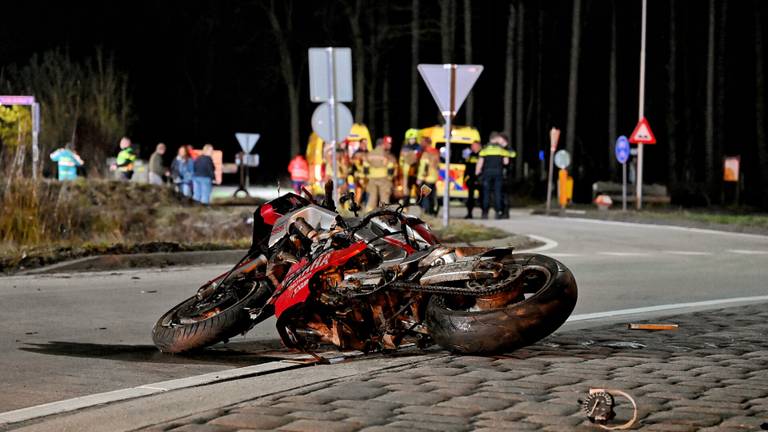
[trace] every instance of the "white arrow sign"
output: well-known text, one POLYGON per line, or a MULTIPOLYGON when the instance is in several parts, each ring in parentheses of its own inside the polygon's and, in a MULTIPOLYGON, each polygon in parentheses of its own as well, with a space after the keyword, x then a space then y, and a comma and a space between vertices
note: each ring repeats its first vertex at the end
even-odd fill
POLYGON ((451 115, 455 115, 463 103, 483 70, 483 66, 479 65, 426 64, 420 64, 418 69, 423 79, 427 85, 440 110, 444 116, 451 115), (455 70, 455 75, 453 79, 455 83, 455 87, 453 95, 453 101, 451 101, 452 91, 451 92, 452 75, 455 70))
POLYGON ((240 133, 236 133, 235 135, 243 151, 247 154, 251 152, 260 138, 260 134, 240 133))

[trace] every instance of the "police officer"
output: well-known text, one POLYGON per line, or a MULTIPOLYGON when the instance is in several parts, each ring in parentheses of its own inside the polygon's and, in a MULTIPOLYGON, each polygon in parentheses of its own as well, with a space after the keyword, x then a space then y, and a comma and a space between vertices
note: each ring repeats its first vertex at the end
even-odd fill
POLYGON ((421 153, 421 148, 417 142, 418 136, 418 129, 412 128, 406 131, 405 136, 405 140, 401 149, 399 157, 399 163, 402 177, 403 205, 408 206, 410 202, 411 190, 416 183, 417 171, 419 165, 419 161, 421 153))
POLYGON ((433 215, 437 215, 436 202, 436 184, 439 174, 439 151, 433 147, 430 138, 424 137, 421 143, 422 150, 417 177, 418 186, 425 185, 431 188, 430 194, 422 199, 421 206, 425 213, 433 215))
POLYGON ((491 194, 494 198, 494 208, 496 211, 496 219, 501 219, 503 216, 503 199, 502 195, 504 178, 504 169, 509 163, 510 154, 505 148, 508 141, 505 135, 497 132, 491 132, 489 143, 480 151, 478 160, 475 171, 478 176, 482 176, 483 191, 482 206, 482 218, 487 220, 491 194))
MULTIPOLYGON (((477 191, 482 191, 479 181, 476 171, 476 167, 479 160, 480 151, 482 147, 480 141, 476 141, 471 144, 469 151, 465 158, 465 182, 468 192, 468 197, 466 202, 467 214, 464 219, 473 219, 473 210, 475 206, 475 195, 477 191)), ((480 201, 482 204, 482 192, 480 194, 480 201)))
POLYGON ((367 154, 363 161, 363 171, 367 181, 366 191, 368 195, 368 200, 365 211, 369 212, 378 206, 380 203, 385 205, 389 203, 393 184, 396 160, 390 152, 391 146, 391 138, 385 137, 376 140, 375 150, 367 154))

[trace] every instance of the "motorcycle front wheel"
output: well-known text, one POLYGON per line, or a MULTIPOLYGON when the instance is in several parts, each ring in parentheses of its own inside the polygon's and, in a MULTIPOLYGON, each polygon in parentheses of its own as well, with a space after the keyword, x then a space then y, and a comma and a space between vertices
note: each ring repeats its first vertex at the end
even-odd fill
POLYGON ((521 266, 520 285, 521 293, 520 297, 501 307, 484 308, 470 307, 441 295, 432 296, 426 308, 426 322, 431 336, 438 345, 457 353, 478 354, 507 352, 532 344, 549 335, 562 325, 574 309, 577 299, 577 285, 570 270, 553 258, 537 254, 515 254, 503 260, 504 264, 515 264, 521 266))
POLYGON ((200 300, 194 296, 177 305, 162 316, 153 327, 152 336, 154 344, 164 353, 181 353, 200 349, 231 338, 241 333, 247 332, 253 325, 247 308, 256 307, 262 297, 268 298, 268 288, 265 281, 251 282, 249 287, 241 289, 221 289, 206 299, 200 300))

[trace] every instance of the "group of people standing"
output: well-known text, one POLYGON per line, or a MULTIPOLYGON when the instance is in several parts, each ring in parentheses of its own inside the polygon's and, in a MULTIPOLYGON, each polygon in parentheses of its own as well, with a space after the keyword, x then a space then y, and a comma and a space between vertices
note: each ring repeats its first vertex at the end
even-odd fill
MULTIPOLYGON (((165 143, 158 143, 149 159, 148 180, 149 184, 162 185, 166 184, 166 180, 170 180, 179 193, 203 204, 210 204, 210 198, 215 177, 215 169, 212 157, 214 147, 210 144, 206 144, 200 153, 196 155, 190 145, 182 145, 178 148, 177 155, 167 169, 163 159, 167 149, 165 143)), ((135 163, 137 156, 130 139, 125 137, 120 140, 120 151, 112 168, 118 173, 119 180, 128 181, 133 177, 135 163)))
MULTIPOLYGON (((365 210, 369 211, 382 204, 389 204, 396 182, 402 186, 404 206, 410 205, 411 191, 414 187, 428 186, 432 192, 421 198, 420 205, 425 213, 435 215, 437 211, 436 188, 440 173, 441 153, 428 136, 419 137, 418 129, 408 129, 398 159, 391 152, 392 138, 388 136, 377 139, 374 149, 369 152, 366 139, 359 140, 357 150, 350 151, 350 141, 341 142, 337 150, 337 177, 341 194, 355 190, 355 201, 360 206, 366 196, 365 210)), ((468 190, 467 207, 467 218, 471 218, 475 203, 475 194, 479 192, 483 219, 488 217, 492 196, 497 219, 507 216, 504 188, 506 169, 514 153, 507 150, 508 140, 502 133, 493 132, 485 148, 479 141, 471 144, 469 151, 463 155, 466 168, 464 180, 468 190)), ((309 178, 309 166, 304 156, 299 154, 292 159, 288 167, 294 189, 298 194, 309 178)), ((325 162, 326 181, 333 171, 331 155, 326 153, 325 162)))

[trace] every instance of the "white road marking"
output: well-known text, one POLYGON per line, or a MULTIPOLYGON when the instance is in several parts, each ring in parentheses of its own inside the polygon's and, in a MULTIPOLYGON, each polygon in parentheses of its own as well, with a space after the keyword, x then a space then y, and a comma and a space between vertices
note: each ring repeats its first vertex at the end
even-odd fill
POLYGON ((630 257, 649 256, 650 254, 651 253, 639 252, 613 252, 607 251, 605 252, 597 252, 597 254, 607 256, 626 257, 630 257))
POLYGON ((713 254, 709 252, 691 251, 680 251, 670 250, 661 251, 663 252, 663 253, 676 255, 691 256, 708 256, 713 254))
MULTIPOLYGON (((652 224, 635 223, 631 222, 609 221, 593 219, 572 217, 569 217, 565 220, 596 224, 602 224, 645 228, 654 229, 664 229, 691 232, 705 234, 710 234, 732 236, 736 236, 748 238, 764 240, 768 241, 768 236, 759 234, 743 233, 697 228, 684 227, 672 225, 652 224)), ((556 218, 556 216, 536 215, 541 217, 556 218)))
POLYGON ((768 301, 768 296, 755 296, 751 297, 743 297, 713 300, 695 302, 670 304, 618 310, 574 315, 568 318, 566 322, 575 322, 596 319, 608 318, 621 316, 656 312, 669 310, 713 306, 725 305, 733 303, 747 303, 768 301))
POLYGON ((541 241, 546 244, 539 247, 531 249, 525 250, 527 249, 521 249, 519 250, 528 253, 536 253, 553 249, 558 246, 558 242, 554 240, 542 236, 531 234, 525 234, 529 237, 535 240, 541 241))
POLYGON ((31 407, 0 413, 0 425, 25 421, 41 417, 68 412, 93 406, 140 397, 167 391, 199 386, 217 382, 259 375, 269 372, 275 372, 304 366, 294 362, 282 361, 275 361, 257 365, 227 370, 190 377, 160 382, 129 388, 106 392, 43 404, 31 407))
POLYGON ((734 249, 730 250, 727 250, 727 252, 738 254, 749 255, 764 255, 768 254, 768 251, 762 250, 749 250, 734 249))

